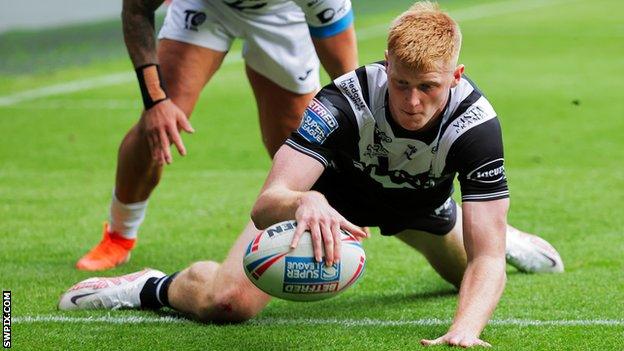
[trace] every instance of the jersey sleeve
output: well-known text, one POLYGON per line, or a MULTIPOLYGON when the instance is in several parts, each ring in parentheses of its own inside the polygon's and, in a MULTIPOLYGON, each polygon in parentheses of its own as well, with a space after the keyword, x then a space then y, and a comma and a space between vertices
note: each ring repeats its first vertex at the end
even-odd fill
POLYGON ((353 111, 348 107, 348 103, 334 84, 330 84, 321 90, 310 103, 303 114, 301 124, 286 141, 286 145, 315 159, 326 167, 330 166, 338 153, 342 150, 350 149, 354 143, 358 142, 357 124, 353 111))
POLYGON ((351 0, 294 0, 297 4, 304 12, 311 36, 318 38, 326 38, 340 33, 349 27, 353 21, 353 14, 351 0))
POLYGON ((463 202, 476 201, 489 201, 510 197, 504 167, 504 155, 501 129, 498 118, 494 118, 472 129, 459 138, 450 153, 452 157, 452 167, 457 170, 463 202))

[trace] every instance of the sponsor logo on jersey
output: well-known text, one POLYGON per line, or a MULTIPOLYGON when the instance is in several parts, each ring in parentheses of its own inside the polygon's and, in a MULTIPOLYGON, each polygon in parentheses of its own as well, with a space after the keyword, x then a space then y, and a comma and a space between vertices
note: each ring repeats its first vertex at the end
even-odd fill
POLYGON ((467 175, 467 179, 478 182, 483 183, 495 183, 500 181, 506 178, 504 166, 504 158, 500 158, 495 160, 488 162, 478 167, 469 173, 467 175))
POLYGON ((316 99, 313 99, 309 106, 307 108, 303 116, 301 125, 298 129, 298 133, 307 140, 312 143, 318 144, 322 144, 332 132, 338 128, 338 122, 326 106, 316 99))
POLYGON ((236 0, 234 1, 224 1, 225 4, 234 9, 239 11, 250 10, 254 10, 259 9, 267 5, 267 1, 265 0, 236 0))
POLYGON ((323 262, 315 262, 312 257, 290 257, 286 256, 285 263, 283 291, 290 293, 308 294, 319 293, 332 292, 338 289, 340 277, 340 263, 335 263, 327 268, 323 262))
POLYGON ((207 18, 205 13, 203 12, 192 10, 185 10, 185 29, 193 31, 198 31, 198 26, 199 26, 205 22, 207 18))
POLYGON ((459 133, 466 129, 471 127, 474 124, 482 120, 488 116, 485 110, 479 106, 474 105, 460 117, 455 120, 451 125, 451 127, 455 128, 455 133, 459 133))
POLYGON ((358 83, 356 77, 351 77, 344 80, 339 83, 339 86, 341 90, 353 103, 355 107, 358 111, 362 111, 365 107, 365 104, 361 96, 358 83))

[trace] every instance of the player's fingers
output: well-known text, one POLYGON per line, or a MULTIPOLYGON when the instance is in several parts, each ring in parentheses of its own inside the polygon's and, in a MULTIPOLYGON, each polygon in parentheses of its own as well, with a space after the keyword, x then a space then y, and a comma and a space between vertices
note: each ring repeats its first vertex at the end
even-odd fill
POLYGON ((489 343, 480 339, 477 339, 477 345, 484 347, 491 347, 493 346, 489 343))
POLYGON ((459 337, 452 337, 446 341, 450 345, 456 346, 460 346, 462 339, 459 337))
POLYGON ((326 266, 331 266, 334 262, 334 237, 331 226, 326 222, 324 222, 320 225, 321 233, 325 250, 325 262, 326 266))
POLYGON ((162 130, 159 131, 160 144, 162 151, 164 155, 164 161, 168 164, 172 163, 171 162, 170 142, 166 132, 163 128, 162 130))
POLYGON ((430 340, 432 339, 421 339, 420 343, 424 346, 429 346, 438 345, 442 344, 441 339, 441 338, 430 340))
POLYGON ((194 133, 195 131, 193 127, 191 125, 187 116, 182 113, 181 113, 179 117, 178 118, 178 124, 181 129, 188 133, 194 133))
POLYGON ((332 225, 332 232, 334 235, 334 258, 336 263, 340 261, 341 257, 341 249, 342 235, 339 222, 335 221, 332 225))
POLYGON ((316 262, 321 262, 322 260, 322 238, 320 229, 318 223, 312 223, 309 225, 311 236, 311 237, 313 248, 314 255, 316 262))
POLYGON ((175 145, 178 150, 178 151, 182 156, 186 155, 186 150, 183 143, 177 128, 174 127, 169 129, 169 135, 171 139, 175 145))
POLYGON ((301 220, 297 220, 297 225, 295 231, 293 235, 293 239, 290 246, 291 249, 295 249, 297 246, 300 239, 300 238, 307 227, 307 223, 301 220))
POLYGON ((348 231, 357 238, 366 238, 368 237, 367 233, 360 228, 360 227, 353 224, 344 218, 340 223, 340 226, 348 231))

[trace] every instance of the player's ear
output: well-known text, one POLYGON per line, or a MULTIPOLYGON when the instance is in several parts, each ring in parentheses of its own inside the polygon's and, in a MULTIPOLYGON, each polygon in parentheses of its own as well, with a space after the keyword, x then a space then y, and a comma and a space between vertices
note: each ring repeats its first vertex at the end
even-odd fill
POLYGON ((459 64, 455 69, 453 73, 453 81, 451 85, 451 87, 454 87, 458 85, 465 70, 465 66, 463 64, 459 64))

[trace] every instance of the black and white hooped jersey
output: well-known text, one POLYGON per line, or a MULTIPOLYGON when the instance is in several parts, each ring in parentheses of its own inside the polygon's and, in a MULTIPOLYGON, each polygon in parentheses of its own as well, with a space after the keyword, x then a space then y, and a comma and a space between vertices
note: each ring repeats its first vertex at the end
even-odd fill
POLYGON ((254 13, 282 13, 286 16, 290 9, 294 6, 299 7, 304 14, 310 30, 310 34, 315 37, 327 37, 339 33, 348 27, 353 21, 352 5, 350 0, 221 0, 228 6, 243 13, 253 14, 254 13))
POLYGON ((285 143, 290 147, 316 159, 326 167, 332 167, 340 174, 346 176, 357 189, 370 194, 374 199, 396 208, 402 207, 430 209, 439 206, 452 194, 454 177, 458 175, 461 188, 462 201, 486 201, 507 198, 509 194, 504 168, 502 134, 496 113, 486 98, 468 78, 463 77, 458 85, 451 89, 448 102, 436 125, 424 132, 406 130, 394 121, 388 107, 387 77, 384 63, 374 63, 357 69, 340 77, 320 91, 306 109, 300 126, 285 143))

